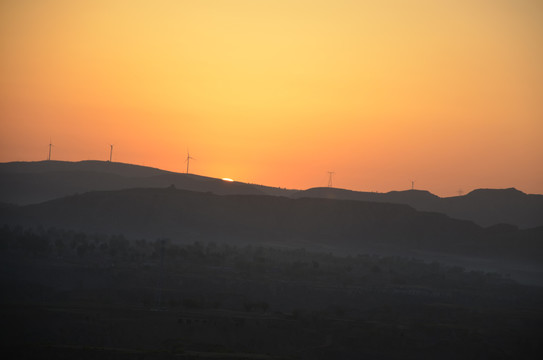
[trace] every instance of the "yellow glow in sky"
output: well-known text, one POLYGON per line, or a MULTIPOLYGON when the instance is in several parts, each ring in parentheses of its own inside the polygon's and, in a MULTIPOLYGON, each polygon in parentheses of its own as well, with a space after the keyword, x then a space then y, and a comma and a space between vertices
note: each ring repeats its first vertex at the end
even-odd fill
POLYGON ((241 181, 293 188, 327 185, 327 171, 335 171, 334 186, 367 191, 386 191, 410 188, 413 179, 417 187, 444 196, 481 187, 516 187, 529 193, 543 193, 543 28, 543 4, 540 0, 370 1, 338 0, 230 0, 202 1, 160 0, 150 1, 92 0, 3 0, 0 5, 0 161, 45 160, 50 136, 55 145, 52 158, 62 160, 109 159, 109 144, 115 144, 114 160, 183 172, 187 147, 197 160, 191 161, 191 172, 216 177, 226 173, 241 181))

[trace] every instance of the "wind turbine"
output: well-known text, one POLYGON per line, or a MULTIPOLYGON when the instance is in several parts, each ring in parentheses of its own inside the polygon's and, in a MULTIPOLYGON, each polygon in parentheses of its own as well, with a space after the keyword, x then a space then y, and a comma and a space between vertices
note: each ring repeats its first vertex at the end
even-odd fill
POLYGON ((112 143, 110 146, 110 151, 109 162, 112 162, 112 154, 114 145, 112 143))
POLYGON ((49 146, 48 159, 49 162, 51 159, 51 154, 53 145, 50 137, 50 142, 48 146, 49 146))
POLYGON ((328 187, 332 187, 332 180, 333 176, 335 173, 336 172, 328 171, 329 177, 328 183, 328 187))
POLYGON ((185 161, 187 164, 186 172, 188 175, 189 171, 189 164, 191 159, 195 160, 195 158, 191 157, 189 151, 187 151, 187 157, 185 161))

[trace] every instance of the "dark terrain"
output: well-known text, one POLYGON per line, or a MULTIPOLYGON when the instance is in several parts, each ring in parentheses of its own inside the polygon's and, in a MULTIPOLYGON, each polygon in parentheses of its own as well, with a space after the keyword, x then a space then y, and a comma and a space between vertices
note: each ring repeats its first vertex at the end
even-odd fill
POLYGON ((113 162, 95 161, 68 162, 60 161, 42 161, 40 162, 16 162, 0 164, 0 202, 18 204, 22 205, 42 202, 69 195, 98 190, 116 190, 134 188, 161 188, 173 185, 181 189, 222 194, 250 194, 287 195, 296 191, 258 185, 235 182, 226 182, 219 179, 191 174, 171 172, 143 166, 113 162))
POLYGON ((509 224, 524 228, 543 226, 543 195, 526 194, 514 188, 504 189, 476 189, 465 195, 442 198, 423 190, 392 191, 387 193, 362 192, 331 188, 313 188, 293 194, 294 198, 307 197, 313 197, 331 199, 367 201, 407 204, 418 210, 442 213, 454 218, 469 220, 486 227, 498 224, 509 224))
POLYGON ((382 194, 323 188, 299 191, 240 183, 126 164, 92 161, 76 162, 0 163, 0 278, 3 327, 2 347, 12 358, 61 359, 420 359, 540 359, 542 354, 543 300, 543 248, 542 195, 528 195, 514 189, 476 190, 461 197, 443 198, 418 190, 382 194))
POLYGON ((108 359, 315 359, 406 359, 538 359, 542 352, 543 292, 540 287, 523 286, 499 275, 403 258, 362 255, 339 256, 302 250, 196 242, 188 245, 177 245, 169 241, 128 240, 122 236, 103 236, 56 229, 26 229, 5 227, 1 229, 1 271, 3 332, 2 347, 20 357, 108 359))
POLYGON ((454 218, 469 220, 485 227, 503 223, 525 228, 543 226, 543 195, 527 194, 515 189, 477 189, 465 195, 442 198, 422 190, 393 191, 386 193, 364 192, 332 188, 313 188, 301 191, 237 182, 232 183, 213 178, 191 174, 177 173, 137 165, 99 161, 68 162, 62 161, 42 161, 38 162, 22 162, 0 163, 0 202, 22 205, 37 203, 79 193, 100 190, 117 190, 133 188, 163 188, 173 185, 179 189, 213 193, 220 195, 232 194, 243 195, 268 195, 301 198, 305 197, 378 202, 405 204, 421 211, 439 212, 454 218))
POLYGON ((443 214, 417 211, 407 205, 371 202, 309 198, 293 199, 282 197, 255 195, 220 195, 167 188, 92 192, 71 196, 33 205, 0 207, 0 216, 6 224, 32 226, 56 227, 91 233, 122 234, 130 238, 169 238, 178 243, 207 242, 295 247, 344 254, 353 252, 414 257, 431 261, 436 260, 465 267, 511 274, 516 279, 524 282, 542 284, 543 227, 524 230, 508 225, 500 225, 484 228, 469 221, 453 219, 443 214))

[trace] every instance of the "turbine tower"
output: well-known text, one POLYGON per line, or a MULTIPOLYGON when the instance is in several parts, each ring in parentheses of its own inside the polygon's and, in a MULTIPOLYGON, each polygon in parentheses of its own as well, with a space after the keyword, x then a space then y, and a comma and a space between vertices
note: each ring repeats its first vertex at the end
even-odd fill
POLYGON ((189 164, 191 159, 195 159, 192 157, 191 158, 189 151, 187 151, 187 157, 185 161, 187 163, 186 172, 188 175, 189 171, 189 164))
POLYGON ((51 159, 51 154, 53 145, 50 137, 50 142, 48 146, 49 146, 48 159, 49 162, 51 159))
POLYGON ((109 162, 112 162, 112 158, 113 146, 115 146, 111 144, 110 147, 110 153, 109 162))
POLYGON ((329 177, 328 183, 328 187, 332 187, 332 180, 333 176, 335 173, 336 172, 328 171, 329 177))
POLYGON ((414 185, 415 181, 413 179, 411 182, 412 186, 412 190, 414 190, 414 185))

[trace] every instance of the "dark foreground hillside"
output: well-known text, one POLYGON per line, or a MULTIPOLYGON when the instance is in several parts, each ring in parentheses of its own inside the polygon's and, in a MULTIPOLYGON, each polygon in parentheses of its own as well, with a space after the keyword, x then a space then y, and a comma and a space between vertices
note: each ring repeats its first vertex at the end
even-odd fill
POLYGON ((167 240, 127 240, 123 235, 107 236, 55 229, 28 229, 4 226, 0 230, 0 280, 3 335, 1 339, 3 351, 13 358, 62 359, 374 359, 539 359, 542 354, 543 292, 541 288, 524 286, 499 275, 399 257, 386 257, 355 254, 345 256, 266 246, 235 246, 210 242, 179 245, 167 240))

